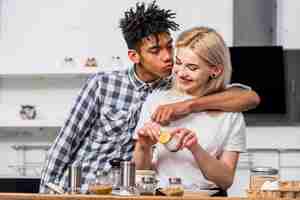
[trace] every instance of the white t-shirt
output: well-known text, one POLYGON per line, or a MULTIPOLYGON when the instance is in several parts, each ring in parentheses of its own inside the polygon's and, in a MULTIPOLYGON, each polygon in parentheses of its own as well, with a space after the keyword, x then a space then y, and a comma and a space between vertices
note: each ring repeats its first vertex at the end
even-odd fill
MULTIPOLYGON (((168 126, 163 127, 165 130, 177 128, 186 128, 194 131, 197 135, 199 144, 212 156, 217 157, 221 155, 223 151, 245 152, 246 148, 245 123, 242 113, 222 112, 215 114, 211 114, 208 112, 199 112, 190 114, 183 118, 172 122, 168 126)), ((153 161, 156 167, 158 177, 160 186, 165 187, 168 183, 168 178, 176 176, 181 178, 183 184, 186 189, 204 189, 215 187, 213 183, 205 179, 192 154, 188 149, 176 152, 170 152, 161 144, 156 144, 156 147, 154 151, 153 161)), ((175 94, 175 92, 171 90, 165 91, 157 91, 149 95, 143 106, 134 136, 137 140, 137 130, 142 127, 147 122, 151 121, 151 114, 154 112, 158 105, 186 100, 193 97, 175 94)))

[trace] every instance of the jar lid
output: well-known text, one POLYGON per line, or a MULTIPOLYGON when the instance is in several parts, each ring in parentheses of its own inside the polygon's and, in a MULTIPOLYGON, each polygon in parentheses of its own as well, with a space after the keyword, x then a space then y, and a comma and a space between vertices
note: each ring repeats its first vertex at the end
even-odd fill
POLYGON ((177 177, 170 177, 169 180, 169 184, 181 184, 181 178, 177 177))
POLYGON ((156 183, 156 179, 153 177, 142 177, 142 182, 145 183, 156 183))
POLYGON ((255 172, 266 173, 271 175, 276 174, 278 174, 278 170, 274 168, 270 167, 253 167, 252 169, 251 167, 251 172, 255 172))
POLYGON ((120 166, 122 159, 118 158, 114 158, 109 161, 109 162, 112 167, 120 168, 120 166))
POLYGON ((121 167, 124 167, 135 166, 135 163, 133 161, 123 160, 120 162, 121 167))

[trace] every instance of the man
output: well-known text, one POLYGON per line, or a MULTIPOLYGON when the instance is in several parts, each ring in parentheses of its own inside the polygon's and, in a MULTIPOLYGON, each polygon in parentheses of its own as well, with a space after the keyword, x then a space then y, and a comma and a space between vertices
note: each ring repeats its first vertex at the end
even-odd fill
MULTIPOLYGON (((42 174, 40 192, 45 193, 49 192, 49 185, 57 185, 65 190, 68 186, 67 175, 67 166, 72 165, 80 165, 82 169, 82 193, 87 191, 88 182, 95 179, 98 170, 108 171, 111 167, 108 161, 114 158, 131 159, 134 146, 132 135, 136 126, 143 103, 147 97, 153 90, 168 88, 173 64, 173 41, 169 32, 178 30, 179 25, 174 22, 175 13, 169 10, 161 9, 153 2, 147 6, 143 3, 139 4, 125 12, 124 17, 119 21, 128 49, 128 57, 135 65, 126 71, 103 72, 94 75, 86 82, 77 98, 69 116, 48 153, 42 174)), ((162 123, 166 123, 188 113, 208 109, 230 111, 239 111, 255 107, 258 102, 258 98, 255 92, 238 88, 234 88, 213 96, 186 102, 162 106, 153 116, 153 120, 162 123)))

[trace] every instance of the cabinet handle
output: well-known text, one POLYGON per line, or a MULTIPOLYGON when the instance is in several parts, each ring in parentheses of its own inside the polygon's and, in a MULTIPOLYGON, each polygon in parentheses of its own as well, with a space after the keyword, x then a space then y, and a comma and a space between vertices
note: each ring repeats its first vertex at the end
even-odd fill
POLYGON ((296 94, 296 84, 295 80, 291 80, 291 92, 294 97, 296 94))

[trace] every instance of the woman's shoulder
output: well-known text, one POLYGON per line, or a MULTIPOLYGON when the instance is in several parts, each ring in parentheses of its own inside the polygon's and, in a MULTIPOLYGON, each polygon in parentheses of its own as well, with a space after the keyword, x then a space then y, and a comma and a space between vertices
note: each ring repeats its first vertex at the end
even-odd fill
POLYGON ((204 112, 206 116, 208 116, 211 120, 218 121, 227 125, 234 124, 238 122, 240 122, 244 123, 244 117, 242 113, 240 112, 227 112, 211 111, 207 111, 209 112, 204 112))

